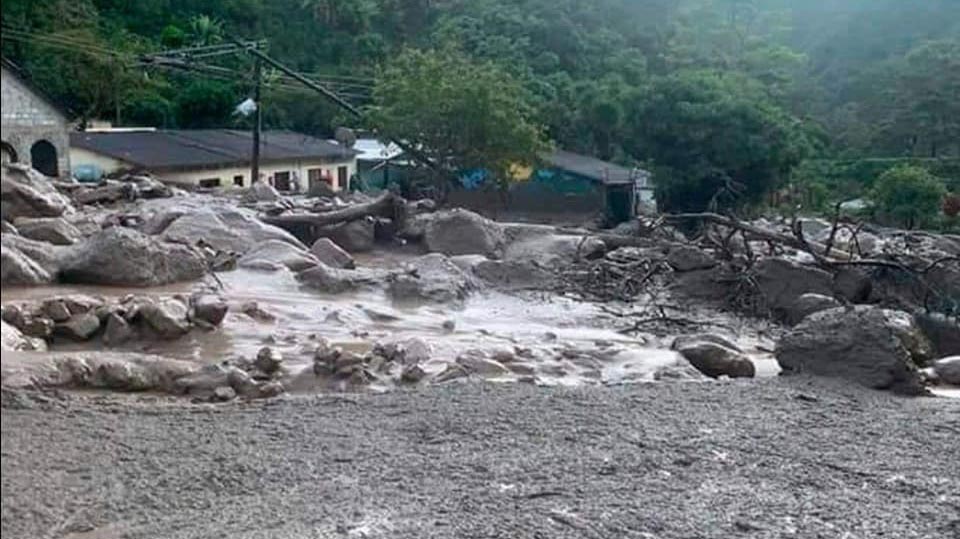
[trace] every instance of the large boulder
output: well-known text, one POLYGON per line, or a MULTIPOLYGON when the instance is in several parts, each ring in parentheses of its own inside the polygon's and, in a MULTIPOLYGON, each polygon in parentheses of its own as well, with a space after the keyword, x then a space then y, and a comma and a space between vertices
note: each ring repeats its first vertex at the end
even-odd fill
POLYGON ((53 282, 53 276, 37 263, 17 248, 4 246, 0 255, 0 283, 7 285, 34 286, 53 282))
POLYGON ((263 181, 256 181, 244 192, 243 201, 248 203, 271 202, 275 202, 281 200, 282 196, 274 187, 263 181))
POLYGON ((857 306, 832 309, 812 314, 781 339, 776 348, 776 358, 784 374, 805 373, 824 376, 846 378, 872 388, 893 390, 905 393, 917 393, 922 391, 922 381, 918 367, 931 358, 930 346, 911 314, 869 306, 857 306))
POLYGON ((130 229, 119 227, 111 227, 72 247, 70 255, 65 257, 60 273, 60 280, 70 283, 95 284, 123 286, 154 286, 198 279, 205 275, 207 268, 204 258, 195 250, 186 245, 163 242, 130 229))
POLYGON ((360 253, 372 251, 375 245, 376 226, 374 219, 367 218, 320 228, 317 232, 317 236, 328 238, 343 249, 352 253, 360 253))
POLYGON ((509 260, 491 260, 484 259, 471 266, 472 273, 482 281, 498 289, 507 291, 526 290, 547 290, 555 286, 557 279, 555 274, 539 262, 532 260, 525 261, 509 260))
POLYGON ((941 314, 931 313, 920 313, 915 315, 915 319, 923 332, 932 344, 935 354, 939 356, 960 356, 960 324, 956 319, 941 314))
POLYGON ((320 263, 313 267, 297 274, 298 280, 306 287, 323 292, 334 294, 382 285, 387 278, 388 272, 379 269, 361 268, 352 270, 335 268, 320 263))
POLYGON ((480 254, 493 258, 498 258, 502 252, 505 240, 503 231, 498 224, 475 213, 461 209, 455 209, 450 211, 440 212, 431 216, 424 230, 424 239, 426 246, 430 251, 445 254, 450 256, 472 254, 480 254))
POLYGON ((0 181, 0 216, 3 220, 12 222, 19 217, 58 217, 73 210, 69 200, 58 192, 50 179, 29 167, 18 164, 2 164, 2 181, 0 181))
POLYGON ((73 225, 61 217, 52 217, 48 218, 18 218, 15 224, 20 235, 26 238, 58 245, 72 245, 83 237, 82 233, 73 225))
POLYGON ((819 294, 810 293, 802 295, 794 301, 791 305, 784 309, 784 320, 787 324, 794 325, 800 322, 809 315, 822 311, 840 307, 841 303, 833 297, 819 294))
POLYGON ((296 237, 282 229, 264 223, 257 218, 255 213, 245 209, 213 203, 203 207, 172 207, 153 215, 143 227, 148 234, 159 234, 168 239, 193 244, 200 240, 219 250, 245 253, 259 243, 270 240, 279 240, 303 249, 307 248, 296 237))
POLYGON ((433 253, 418 258, 406 264, 403 273, 392 275, 389 280, 388 292, 394 299, 404 301, 427 301, 444 302, 464 299, 474 287, 474 281, 465 273, 448 257, 438 253, 433 253))
POLYGON ((711 269, 690 271, 677 274, 674 282, 669 285, 668 289, 672 292, 690 299, 705 301, 721 301, 727 298, 732 292, 731 281, 720 266, 711 269))
POLYGON ((606 245, 600 238, 588 236, 545 234, 519 240, 508 244, 503 253, 503 260, 528 261, 536 261, 545 265, 574 262, 579 259, 594 259, 602 257, 606 252, 606 245))
POLYGON ((310 268, 318 264, 318 259, 307 251, 286 242, 278 240, 268 240, 255 246, 238 260, 238 266, 256 269, 263 261, 286 267, 292 271, 297 272, 310 268))
POLYGON ((62 259, 69 250, 67 246, 59 246, 46 242, 33 240, 19 235, 5 234, 0 237, 0 244, 2 244, 3 250, 11 249, 15 249, 21 252, 51 275, 54 276, 59 272, 62 259))
POLYGON ((798 299, 805 294, 819 294, 825 296, 833 296, 833 276, 828 272, 781 258, 768 258, 760 261, 753 267, 752 276, 767 306, 775 315, 783 316, 785 311, 795 304, 798 299))
POLYGON ((310 249, 310 253, 323 263, 330 267, 346 269, 354 269, 356 266, 354 258, 346 251, 329 238, 320 238, 313 243, 310 249))

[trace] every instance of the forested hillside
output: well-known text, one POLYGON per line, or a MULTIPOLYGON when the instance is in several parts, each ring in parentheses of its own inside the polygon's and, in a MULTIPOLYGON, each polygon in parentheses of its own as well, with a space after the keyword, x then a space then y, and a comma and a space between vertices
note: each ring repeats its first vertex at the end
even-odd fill
MULTIPOLYGON (((405 134, 398 126, 417 130, 416 136, 457 136, 428 123, 453 119, 438 112, 429 119, 402 117, 411 88, 423 87, 439 110, 462 114, 474 103, 487 123, 462 136, 482 151, 499 129, 488 120, 497 117, 504 135, 522 150, 550 143, 628 164, 647 164, 676 179, 683 206, 701 206, 732 182, 741 184, 728 195, 761 195, 807 157, 956 157, 960 153, 960 2, 952 0, 533 0, 45 0, 3 0, 3 54, 18 63, 80 117, 112 119, 121 123, 192 127, 242 124, 230 114, 235 104, 250 93, 249 59, 227 60, 246 76, 235 78, 172 73, 135 65, 137 52, 215 43, 234 37, 268 40, 270 55, 315 76, 391 125, 377 125, 381 130, 405 134), (505 88, 510 99, 500 98, 497 86, 505 88)), ((266 124, 325 135, 344 120, 335 109, 315 97, 277 81, 267 93, 266 124)), ((491 161, 517 157, 502 149, 491 161)))

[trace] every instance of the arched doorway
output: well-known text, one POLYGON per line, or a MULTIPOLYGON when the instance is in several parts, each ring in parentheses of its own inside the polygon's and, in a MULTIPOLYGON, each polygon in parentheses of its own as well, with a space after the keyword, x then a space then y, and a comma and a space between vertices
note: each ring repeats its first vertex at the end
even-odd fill
POLYGON ((2 163, 14 163, 18 161, 18 157, 12 145, 6 142, 0 142, 0 157, 2 157, 2 163))
POLYGON ((48 141, 44 140, 39 140, 31 148, 31 163, 32 167, 46 176, 55 177, 59 176, 58 165, 57 151, 54 145, 48 141))

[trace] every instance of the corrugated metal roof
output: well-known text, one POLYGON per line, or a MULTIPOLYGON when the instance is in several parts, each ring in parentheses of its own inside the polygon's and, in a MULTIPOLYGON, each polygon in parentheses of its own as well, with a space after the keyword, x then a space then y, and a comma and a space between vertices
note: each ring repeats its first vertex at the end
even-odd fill
POLYGON ((642 177, 649 177, 649 173, 640 169, 631 169, 592 157, 560 150, 540 156, 546 163, 555 168, 564 170, 608 184, 633 183, 642 177))
MULTIPOLYGON (((222 129, 202 130, 166 130, 127 132, 71 132, 71 146, 108 156, 141 167, 152 170, 202 168, 248 164, 251 157, 252 133, 246 131, 222 129)), ((356 151, 313 137, 288 131, 264 131, 261 137, 261 161, 268 162, 296 160, 316 158, 329 159, 348 159, 356 155, 356 151)))

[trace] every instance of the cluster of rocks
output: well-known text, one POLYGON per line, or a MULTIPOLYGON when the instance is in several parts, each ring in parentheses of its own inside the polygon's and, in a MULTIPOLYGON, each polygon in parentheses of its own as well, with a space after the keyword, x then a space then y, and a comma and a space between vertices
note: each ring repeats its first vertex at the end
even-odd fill
POLYGON ((425 341, 418 338, 412 338, 402 342, 378 343, 368 352, 362 354, 331 345, 326 339, 321 339, 314 352, 311 375, 328 382, 328 385, 338 389, 365 386, 378 382, 398 382, 404 384, 416 384, 429 376, 423 365, 431 359, 432 347, 425 341))
POLYGON ((261 349, 253 360, 240 359, 199 367, 188 374, 173 381, 168 392, 189 397, 196 401, 225 402, 236 398, 255 399, 275 397, 285 392, 285 387, 280 379, 288 373, 284 365, 282 354, 268 346, 261 349))
MULTIPOLYGON (((101 351, 97 352, 59 352, 46 354, 37 358, 13 355, 4 358, 3 381, 5 387, 35 388, 106 389, 114 391, 136 393, 153 392, 190 398, 196 402, 221 402, 237 398, 248 399, 272 398, 283 393, 286 389, 280 379, 282 371, 267 373, 258 368, 255 361, 241 361, 207 365, 145 354, 101 351)), ((6 324, 4 324, 4 339, 6 344, 6 324)))
MULTIPOLYGON (((199 294, 187 297, 156 298, 132 295, 117 300, 74 294, 30 302, 4 304, 2 308, 2 320, 17 332, 33 342, 55 343, 59 340, 86 342, 96 339, 106 347, 120 346, 132 341, 155 339, 169 340, 179 338, 196 328, 211 329, 221 325, 229 307, 224 301, 213 295, 199 294)), ((12 349, 27 349, 27 345, 14 345, 12 349)))

